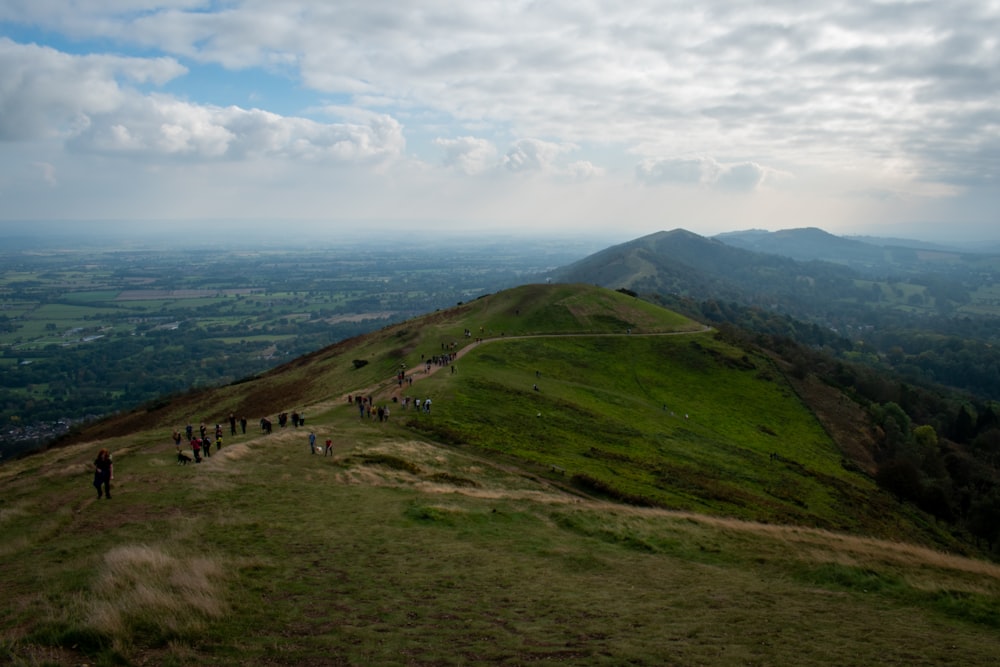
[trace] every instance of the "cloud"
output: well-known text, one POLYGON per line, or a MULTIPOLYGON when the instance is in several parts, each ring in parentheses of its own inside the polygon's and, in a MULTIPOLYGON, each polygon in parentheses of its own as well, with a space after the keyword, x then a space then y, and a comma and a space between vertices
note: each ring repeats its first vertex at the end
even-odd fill
POLYGON ((466 174, 473 175, 481 173, 493 168, 496 164, 497 149, 490 140, 468 136, 453 139, 437 138, 433 143, 444 150, 443 164, 466 174))
POLYGON ((536 139, 527 138, 518 140, 506 153, 501 160, 501 164, 506 170, 516 173, 541 172, 548 172, 553 170, 555 161, 560 155, 575 148, 575 146, 568 144, 559 144, 536 139))
POLYGON ((163 83, 187 71, 170 58, 147 59, 105 56, 74 56, 43 47, 19 44, 0 38, 0 139, 10 142, 62 137, 73 151, 151 157, 182 157, 197 159, 239 159, 271 156, 305 160, 370 161, 393 158, 405 152, 405 141, 401 124, 390 116, 356 109, 353 116, 361 122, 325 123, 234 106, 220 107, 186 102, 164 94, 147 94, 119 84, 119 79, 137 83, 163 83))
POLYGON ((654 159, 650 158, 642 161, 636 166, 636 176, 639 181, 649 185, 668 183, 687 184, 699 184, 705 181, 706 159, 654 159))
POLYGON ((73 56, 45 47, 18 44, 6 38, 0 38, 0 140, 9 141, 45 138, 72 131, 81 118, 89 114, 112 113, 124 103, 130 92, 119 85, 120 79, 128 82, 162 84, 185 73, 187 69, 171 58, 140 58, 100 55, 73 56))
POLYGON ((191 104, 168 97, 155 95, 132 98, 113 114, 100 114, 89 117, 86 127, 71 140, 70 146, 77 151, 152 156, 190 157, 196 159, 253 159, 276 157, 310 161, 365 162, 396 158, 406 149, 401 125, 393 118, 383 115, 370 115, 367 123, 321 123, 301 118, 290 118, 255 109, 248 110, 233 106, 224 108, 191 104))
POLYGON ((764 181, 768 171, 759 164, 752 162, 745 162, 737 164, 728 165, 722 169, 718 175, 716 182, 721 188, 737 191, 752 191, 757 189, 764 181))
MULTIPOLYGON (((449 179, 467 188, 536 186, 532 201, 542 202, 542 183, 553 185, 553 199, 568 182, 587 181, 588 192, 613 193, 634 183, 688 185, 699 205, 726 191, 795 196, 797 205, 820 193, 828 201, 862 188, 904 193, 925 192, 945 201, 1000 188, 1000 47, 1000 4, 982 1, 826 3, 706 1, 688 6, 649 0, 558 3, 341 2, 234 0, 106 0, 68 3, 55 0, 7 0, 0 9, 0 50, 0 142, 40 141, 71 149, 73 157, 116 155, 138 160, 217 166, 221 161, 272 160, 338 164, 411 164, 449 179), (82 56, 24 42, 47 38, 82 56), (261 109, 241 108, 252 98, 261 109)), ((53 152, 17 164, 43 159, 58 168, 60 188, 74 175, 53 152)), ((662 188, 641 188, 647 202, 668 195, 662 188)), ((887 217, 888 202, 872 216, 887 217)))
POLYGON ((566 174, 571 180, 578 181, 585 181, 600 177, 605 175, 606 170, 593 164, 589 161, 585 160, 571 162, 566 169, 566 174))
MULTIPOLYGON (((350 102, 397 116, 396 109, 426 110, 456 124, 450 136, 462 136, 474 126, 524 137, 546 137, 554 143, 613 143, 648 157, 704 151, 715 156, 733 149, 761 164, 776 162, 834 168, 843 163, 874 169, 889 155, 904 155, 915 168, 912 178, 995 183, 994 170, 970 169, 949 135, 989 139, 1000 108, 1000 54, 993 37, 1000 31, 1000 8, 993 3, 961 2, 961 10, 927 3, 833 3, 809 7, 778 0, 752 4, 708 0, 696 10, 666 8, 651 0, 623 4, 604 0, 587 5, 419 2, 402 8, 381 3, 336 3, 231 1, 217 8, 196 0, 111 0, 67 5, 52 0, 10 1, 0 11, 0 18, 87 38, 110 39, 197 63, 210 63, 232 70, 259 68, 280 72, 314 92, 347 96, 350 102)), ((504 163, 509 170, 538 168, 531 157, 515 149, 504 163)))
POLYGON ((647 185, 669 184, 694 185, 723 190, 748 192, 756 190, 774 175, 783 173, 766 167, 755 162, 721 163, 710 157, 663 159, 645 159, 636 166, 636 176, 639 181, 647 185))

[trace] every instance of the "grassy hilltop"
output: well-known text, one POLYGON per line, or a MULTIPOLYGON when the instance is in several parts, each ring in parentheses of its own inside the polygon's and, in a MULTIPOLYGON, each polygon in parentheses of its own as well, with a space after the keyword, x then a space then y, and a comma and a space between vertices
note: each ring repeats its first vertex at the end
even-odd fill
POLYGON ((771 359, 729 346, 699 324, 618 292, 579 285, 534 285, 501 292, 324 349, 252 380, 170 399, 95 425, 70 445, 0 466, 0 586, 8 603, 0 612, 0 660, 16 664, 289 665, 364 664, 519 664, 538 660, 574 664, 907 664, 995 665, 1000 627, 1000 566, 959 555, 962 545, 876 488, 831 434, 845 431, 820 422, 771 359), (200 465, 176 466, 171 431, 202 422, 225 425, 224 447, 200 465), (87 467, 101 446, 112 449, 117 467, 113 500, 95 500, 87 467), (362 392, 392 411, 387 423, 362 419, 345 398, 362 392), (334 457, 309 454, 308 432, 334 441, 334 457), (404 409, 396 397, 432 398, 430 415, 404 409), (278 428, 275 413, 305 413, 306 426, 278 428), (426 373, 425 359, 453 350, 457 361, 426 373), (229 412, 249 418, 248 433, 229 437, 229 412), (275 433, 261 436, 256 423, 264 415, 275 421, 275 433), (393 377, 401 368, 414 381, 399 387, 393 377))

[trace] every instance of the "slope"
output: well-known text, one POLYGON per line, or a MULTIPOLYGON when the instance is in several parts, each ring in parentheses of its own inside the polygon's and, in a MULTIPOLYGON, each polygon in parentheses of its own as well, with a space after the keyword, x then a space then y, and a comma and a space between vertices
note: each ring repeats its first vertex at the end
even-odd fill
POLYGON ((541 660, 590 664, 992 664, 1000 618, 1000 568, 911 544, 807 527, 803 524, 930 541, 947 539, 877 492, 866 478, 843 468, 834 444, 768 362, 721 343, 695 323, 622 294, 584 286, 527 286, 484 298, 318 352, 261 378, 173 400, 96 427, 77 443, 3 466, 0 514, 0 584, 9 603, 0 614, 0 654, 14 664, 517 664, 541 660), (215 421, 256 401, 269 411, 298 409, 307 413, 307 427, 237 434, 202 464, 177 466, 169 431, 195 413, 215 421), (87 465, 100 445, 113 449, 117 468, 114 500, 92 500, 87 465), (344 397, 362 391, 392 410, 388 421, 362 419, 344 397), (334 440, 334 457, 309 454, 306 432, 334 440), (434 399, 430 414, 402 408, 399 395, 434 399), (454 366, 420 363, 435 354, 461 350, 470 345, 454 366), (402 387, 392 380, 400 367, 415 381, 402 387))
POLYGON ((809 307, 814 299, 854 293, 856 274, 847 267, 825 262, 799 262, 787 257, 753 251, 679 229, 648 235, 599 252, 551 273, 552 280, 573 282, 586 280, 610 288, 626 288, 643 293, 676 294, 693 298, 752 303, 780 303, 784 308, 794 310, 809 307))
POLYGON ((896 505, 845 457, 849 442, 839 448, 770 358, 725 344, 700 324, 628 295, 588 285, 525 285, 422 317, 316 352, 257 379, 181 397, 97 425, 83 436, 99 440, 137 432, 154 433, 165 442, 186 424, 225 424, 228 415, 247 416, 254 433, 258 420, 284 412, 305 415, 310 425, 357 417, 357 410, 345 400, 360 394, 395 413, 411 431, 454 446, 466 447, 542 469, 555 470, 578 490, 636 504, 851 531, 891 538, 904 537, 957 550, 959 542, 920 515, 896 505), (430 418, 403 408, 405 398, 430 398, 436 407, 430 418))

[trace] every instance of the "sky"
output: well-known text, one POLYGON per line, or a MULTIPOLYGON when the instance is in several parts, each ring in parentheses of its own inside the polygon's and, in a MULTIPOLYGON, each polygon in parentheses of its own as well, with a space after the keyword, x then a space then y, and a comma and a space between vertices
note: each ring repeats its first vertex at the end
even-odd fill
POLYGON ((833 233, 945 240, 1000 240, 1000 1, 658 0, 413 0, 3 0, 0 4, 0 225, 46 220, 117 221, 149 226, 177 221, 203 226, 219 220, 298 233, 410 234, 504 232, 604 235, 622 240, 676 227, 707 235, 733 230, 820 227, 833 233))

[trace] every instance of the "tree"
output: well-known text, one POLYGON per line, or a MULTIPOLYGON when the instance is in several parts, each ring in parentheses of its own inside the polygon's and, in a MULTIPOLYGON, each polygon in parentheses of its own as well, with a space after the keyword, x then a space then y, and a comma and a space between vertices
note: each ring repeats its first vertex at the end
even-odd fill
POLYGON ((880 465, 876 473, 876 483, 882 488, 892 493, 900 500, 919 501, 923 493, 923 489, 920 472, 911 461, 904 459, 892 459, 880 465))
POLYGON ((952 431, 952 437, 956 442, 967 443, 975 435, 975 421, 967 405, 962 405, 957 414, 953 422, 952 431))
POLYGON ((1000 491, 994 488, 991 494, 983 496, 973 501, 969 515, 969 530, 978 538, 986 540, 989 549, 992 550, 1000 537, 1000 491))
POLYGON ((921 453, 925 453, 929 451, 936 451, 938 446, 938 437, 933 427, 929 425, 922 425, 913 429, 913 433, 914 441, 921 453))
POLYGON ((977 435, 969 445, 981 460, 995 465, 1000 463, 1000 429, 996 428, 992 428, 977 435))

